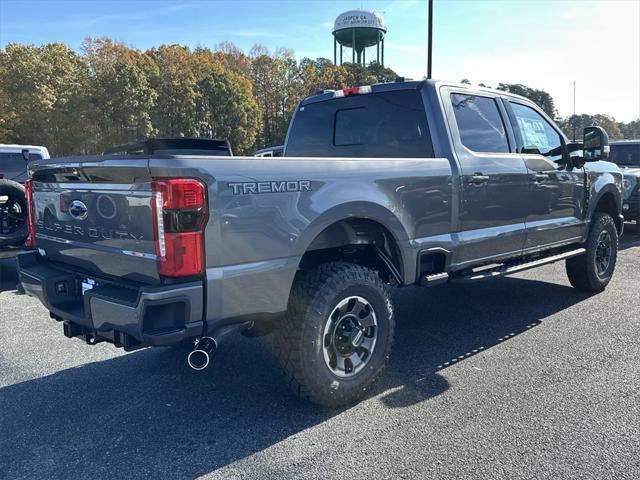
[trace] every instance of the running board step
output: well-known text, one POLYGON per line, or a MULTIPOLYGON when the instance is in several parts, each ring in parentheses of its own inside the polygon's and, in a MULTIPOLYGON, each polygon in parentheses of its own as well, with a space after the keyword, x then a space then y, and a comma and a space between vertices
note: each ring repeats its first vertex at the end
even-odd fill
POLYGON ((587 253, 585 248, 579 248, 577 249, 541 258, 531 261, 523 263, 511 263, 505 264, 492 268, 457 276, 452 276, 450 280, 453 282, 462 283, 474 282, 489 279, 496 278, 521 272, 530 269, 564 260, 587 253))
POLYGON ((449 274, 445 272, 439 273, 427 275, 423 275, 421 281, 421 286, 431 286, 439 284, 449 282, 449 274))

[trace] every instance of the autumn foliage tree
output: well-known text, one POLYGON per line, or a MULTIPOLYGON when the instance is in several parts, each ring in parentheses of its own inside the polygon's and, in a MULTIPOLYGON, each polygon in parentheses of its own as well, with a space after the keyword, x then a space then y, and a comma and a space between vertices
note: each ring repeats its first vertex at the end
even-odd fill
POLYGON ((82 58, 64 45, 56 43, 39 47, 11 44, 0 50, 0 132, 2 136, 0 142, 37 143, 49 146, 53 151, 65 154, 81 151, 88 136, 87 128, 86 91, 87 68, 82 58))
POLYGON ((104 38, 94 40, 89 38, 84 43, 82 48, 84 61, 88 69, 88 74, 86 79, 89 123, 92 133, 90 140, 94 151, 102 151, 110 146, 126 143, 132 139, 148 137, 154 135, 157 131, 152 122, 152 112, 158 96, 149 80, 158 75, 158 68, 149 55, 104 38))
MULTIPOLYGON (((282 48, 272 52, 257 44, 247 54, 230 42, 222 42, 213 50, 203 47, 193 49, 180 45, 163 45, 142 51, 107 38, 87 38, 78 53, 62 44, 53 43, 40 46, 9 44, 0 50, 0 143, 45 144, 54 155, 98 153, 111 146, 140 140, 151 136, 168 137, 197 137, 229 139, 235 154, 250 154, 257 148, 283 143, 292 114, 300 100, 324 90, 394 81, 397 76, 393 70, 374 62, 365 67, 355 64, 335 65, 327 58, 297 60, 292 50, 282 48)), ((583 127, 594 124, 603 126, 612 138, 636 138, 640 136, 640 120, 622 124, 607 115, 582 115, 561 120, 561 126, 570 137, 575 127, 579 136, 583 127)), ((499 89, 523 95, 537 103, 553 118, 557 117, 554 100, 547 92, 519 84, 500 83, 499 89)))

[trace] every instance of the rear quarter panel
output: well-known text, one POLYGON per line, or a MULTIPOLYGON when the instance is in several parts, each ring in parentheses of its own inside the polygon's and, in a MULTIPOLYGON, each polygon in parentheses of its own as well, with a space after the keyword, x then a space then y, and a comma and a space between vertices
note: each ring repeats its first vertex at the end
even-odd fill
POLYGON ((290 289, 300 261, 306 250, 319 233, 335 222, 348 218, 365 218, 377 221, 392 233, 402 251, 405 278, 408 283, 415 281, 416 245, 424 245, 429 238, 450 237, 452 225, 452 189, 451 168, 447 159, 290 158, 264 158, 246 157, 185 159, 152 159, 149 166, 152 176, 176 176, 202 178, 208 185, 210 218, 206 230, 206 241, 209 317, 218 319, 236 317, 252 314, 278 313, 286 310, 290 289), (271 182, 293 182, 291 191, 271 192, 271 182), (258 192, 258 184, 268 185, 262 193, 258 192), (237 184, 257 186, 245 189, 237 184))

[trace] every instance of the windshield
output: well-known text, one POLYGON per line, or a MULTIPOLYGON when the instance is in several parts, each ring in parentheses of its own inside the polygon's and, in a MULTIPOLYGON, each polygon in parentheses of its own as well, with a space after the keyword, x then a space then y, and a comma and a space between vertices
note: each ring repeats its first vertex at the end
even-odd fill
POLYGON ((610 144, 610 155, 609 160, 620 166, 629 166, 640 167, 640 143, 636 143, 632 144, 610 144))

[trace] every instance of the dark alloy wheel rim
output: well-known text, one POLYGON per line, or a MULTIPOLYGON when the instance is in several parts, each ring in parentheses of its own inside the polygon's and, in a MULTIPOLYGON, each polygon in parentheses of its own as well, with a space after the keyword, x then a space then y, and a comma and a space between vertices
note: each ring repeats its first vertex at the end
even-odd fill
POLYGON ((323 337, 323 354, 325 363, 332 373, 340 377, 351 377, 357 375, 369 362, 376 345, 378 330, 377 318, 370 302, 359 296, 350 296, 340 301, 330 314, 325 325, 323 337))
POLYGON ((0 234, 7 235, 11 234, 19 230, 25 223, 25 216, 21 206, 17 199, 10 196, 0 196, 0 234))
POLYGON ((611 263, 612 255, 612 239, 610 233, 607 231, 602 231, 598 237, 595 256, 596 270, 599 277, 601 277, 605 275, 611 263))

